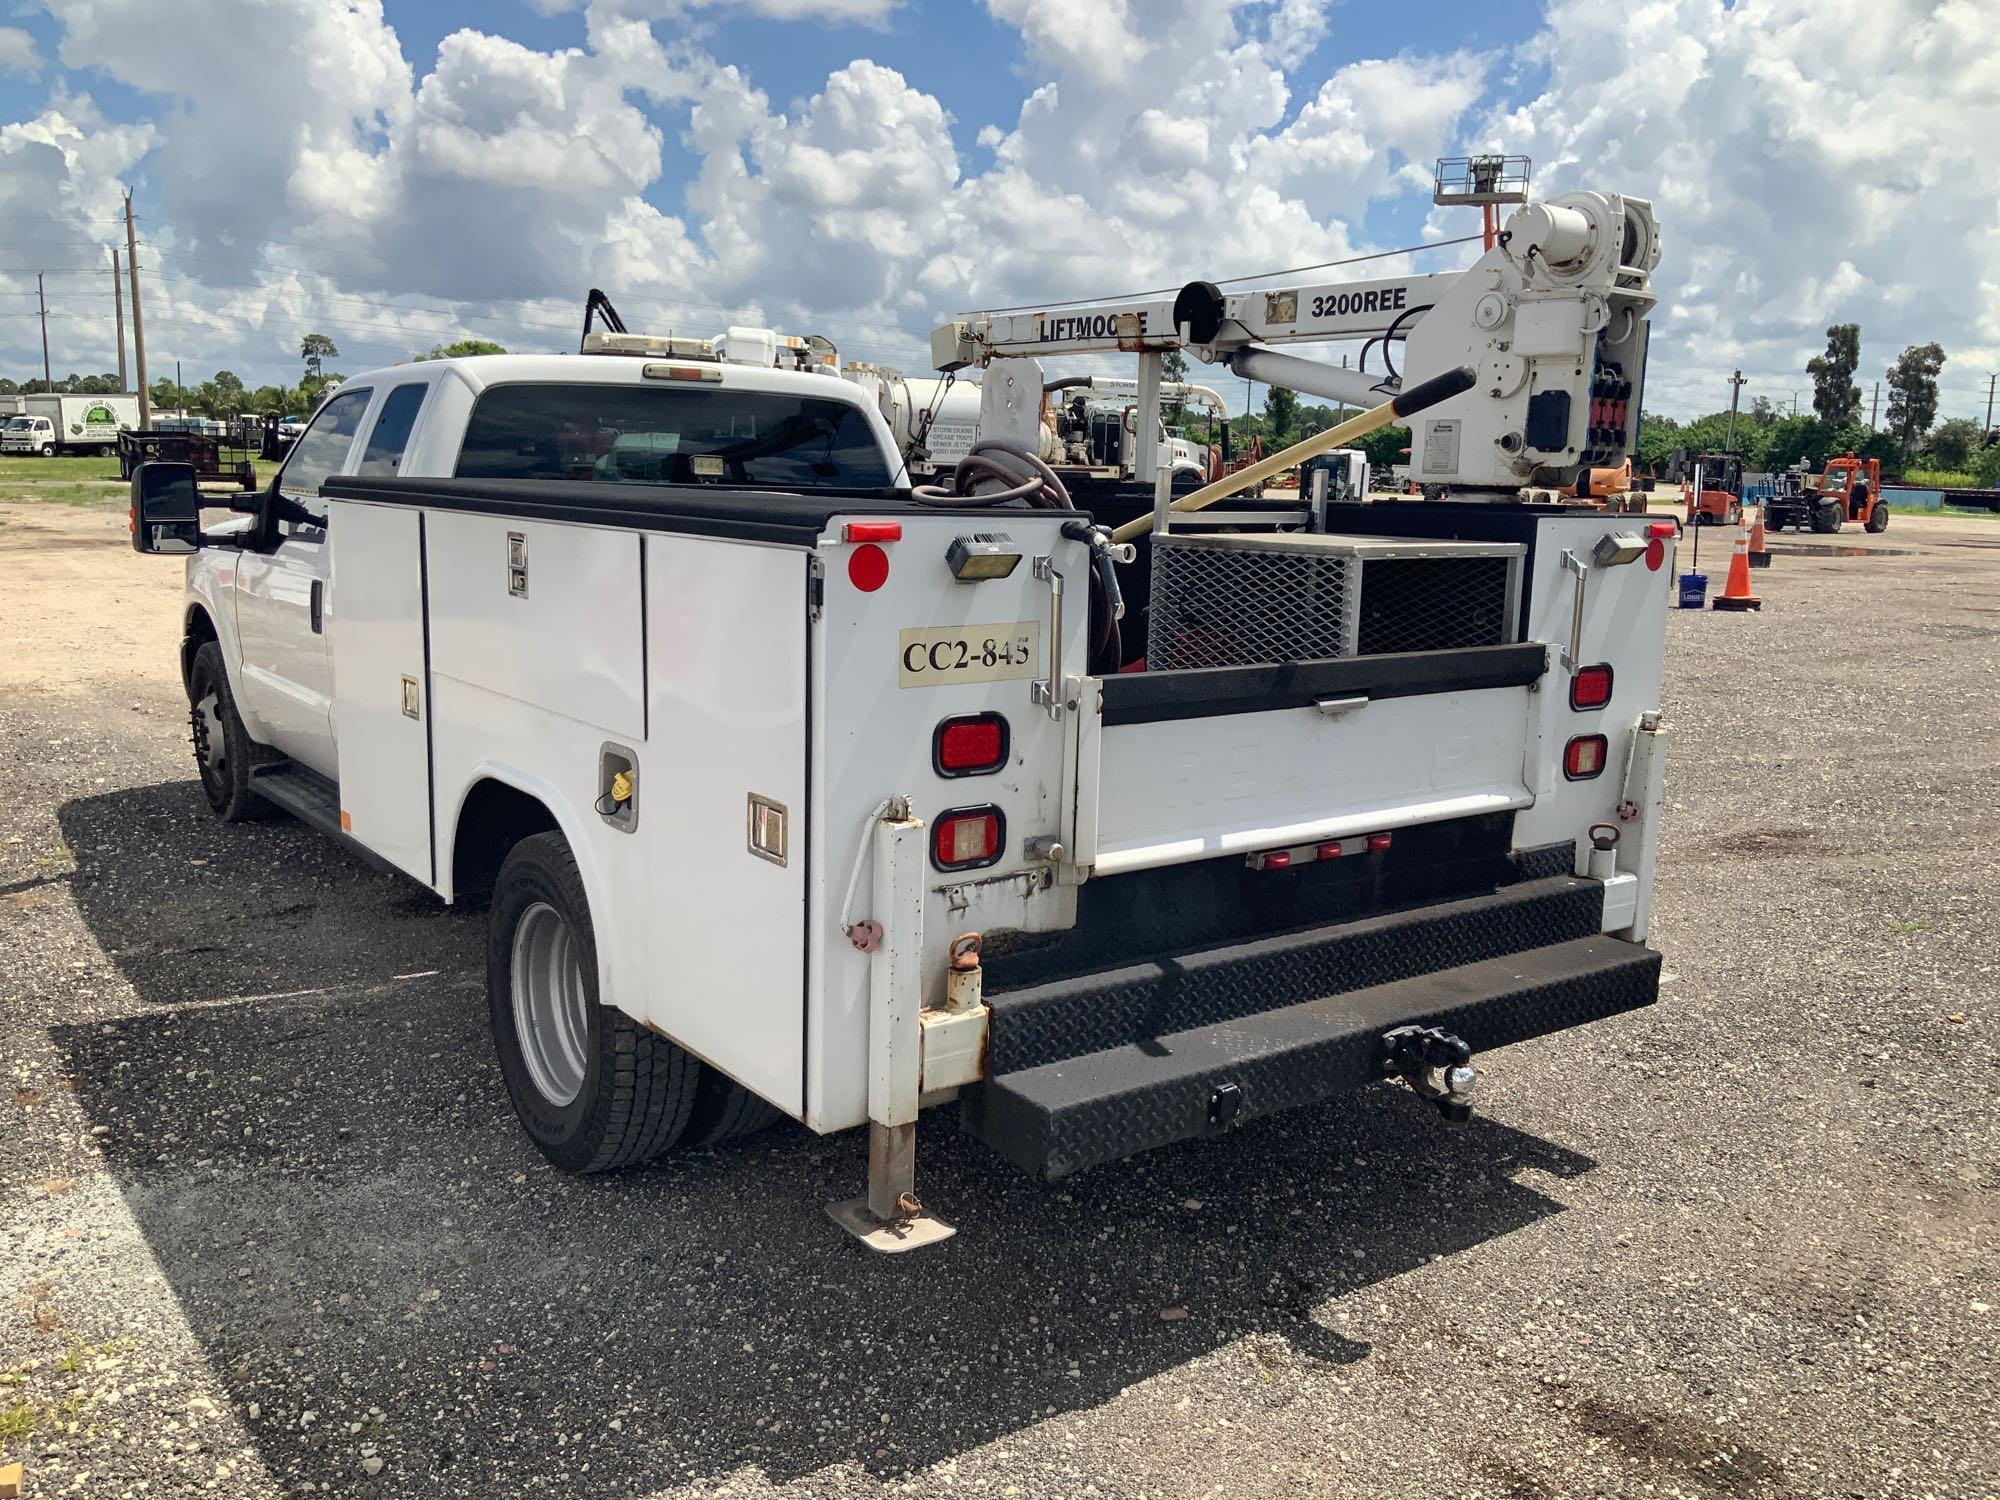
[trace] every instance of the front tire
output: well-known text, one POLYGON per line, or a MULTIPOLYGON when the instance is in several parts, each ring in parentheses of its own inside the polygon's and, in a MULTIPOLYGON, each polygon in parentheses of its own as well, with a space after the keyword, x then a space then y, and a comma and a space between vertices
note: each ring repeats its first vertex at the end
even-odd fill
POLYGON ((191 735, 203 792, 212 810, 227 824, 251 821, 271 816, 276 809, 252 788, 252 768, 276 758, 272 751, 252 740, 235 704, 219 644, 209 640, 198 649, 189 676, 191 735))
POLYGON ((673 1146, 682 1135, 695 1100, 700 1065, 677 1046, 600 1001, 594 933, 580 872, 564 838, 553 831, 523 840, 508 854, 495 883, 488 934, 489 1006, 501 1067, 516 1113, 535 1145, 554 1166, 572 1174, 606 1171, 644 1161, 673 1146))
POLYGON ((53 444, 44 444, 39 451, 39 456, 46 458, 54 458, 56 450, 53 444))
POLYGON ((1819 534, 1835 534, 1841 529, 1844 518, 1842 504, 1836 500, 1827 500, 1819 503, 1814 511, 1812 519, 1812 530, 1819 534))

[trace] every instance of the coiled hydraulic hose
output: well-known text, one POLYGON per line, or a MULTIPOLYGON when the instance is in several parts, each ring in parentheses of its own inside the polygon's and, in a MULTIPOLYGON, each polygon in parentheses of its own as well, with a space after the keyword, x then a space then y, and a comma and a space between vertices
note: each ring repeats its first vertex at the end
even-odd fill
MULTIPOLYGON (((977 440, 954 467, 951 486, 927 485, 913 487, 912 496, 921 503, 939 506, 997 506, 1021 501, 1030 507, 1074 511, 1075 506, 1061 478, 1037 453, 1014 441, 995 438, 977 440)), ((1094 586, 1090 593, 1093 622, 1091 664, 1094 669, 1107 663, 1112 671, 1122 664, 1122 637, 1118 622, 1124 610, 1112 558, 1103 535, 1079 521, 1064 526, 1064 536, 1092 541, 1091 557, 1094 586)))

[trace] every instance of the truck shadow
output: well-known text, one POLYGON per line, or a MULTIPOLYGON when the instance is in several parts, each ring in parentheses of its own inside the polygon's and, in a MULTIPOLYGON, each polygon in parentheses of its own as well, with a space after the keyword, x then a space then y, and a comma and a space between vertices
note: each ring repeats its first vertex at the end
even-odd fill
POLYGON ((60 810, 83 918, 137 992, 133 1015, 53 1033, 112 1175, 238 1416, 279 1483, 360 1483, 360 1444, 374 1445, 398 1494, 525 1493, 567 1469, 593 1495, 631 1495, 753 1468, 779 1482, 841 1464, 892 1477, 976 1448, 1215 1352, 1314 1375, 1369 1356, 1369 1344, 1339 1331, 1350 1307, 1371 1323, 1380 1283, 1558 1212, 1521 1174, 1581 1175, 1589 1159, 1488 1120, 1453 1129, 1386 1089, 1083 1175, 1053 1190, 1026 1180, 940 1118, 920 1134, 919 1186, 960 1235, 908 1258, 873 1257, 844 1239, 820 1206, 859 1191, 865 1143, 786 1127, 725 1151, 683 1153, 614 1177, 570 1180, 546 1168, 514 1123, 486 1032, 481 919, 453 914, 292 824, 220 828, 189 781, 73 801, 60 810))

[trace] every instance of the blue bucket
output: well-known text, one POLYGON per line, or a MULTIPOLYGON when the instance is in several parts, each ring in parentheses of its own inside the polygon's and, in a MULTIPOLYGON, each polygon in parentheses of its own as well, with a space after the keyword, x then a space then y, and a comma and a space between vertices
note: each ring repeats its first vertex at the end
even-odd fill
POLYGON ((1679 574, 1679 608, 1700 610, 1704 608, 1708 581, 1707 575, 1692 572, 1679 574))

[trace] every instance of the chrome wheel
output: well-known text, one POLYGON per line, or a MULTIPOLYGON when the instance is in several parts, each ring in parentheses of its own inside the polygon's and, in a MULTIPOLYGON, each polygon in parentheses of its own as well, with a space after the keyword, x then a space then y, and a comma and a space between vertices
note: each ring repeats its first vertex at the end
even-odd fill
POLYGON ((514 932, 511 954, 511 992, 515 1031, 521 1053, 536 1089, 554 1106, 567 1106, 580 1094, 585 1076, 589 1028, 588 1001, 577 947, 567 923, 553 905, 538 901, 524 911, 514 932))

